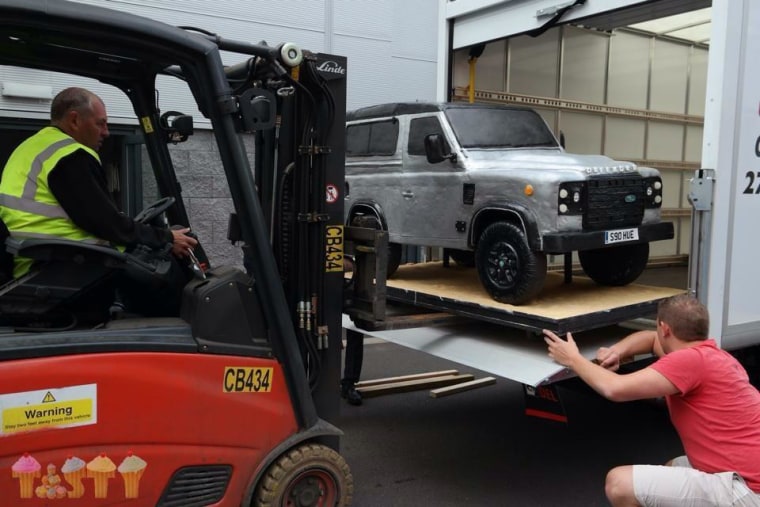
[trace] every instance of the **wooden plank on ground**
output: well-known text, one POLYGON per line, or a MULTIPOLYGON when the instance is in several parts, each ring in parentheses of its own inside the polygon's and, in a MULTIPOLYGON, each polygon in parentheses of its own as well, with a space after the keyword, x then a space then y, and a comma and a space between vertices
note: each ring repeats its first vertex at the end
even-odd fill
POLYGON ((471 390, 477 388, 495 384, 497 380, 493 377, 486 377, 484 378, 478 379, 431 390, 429 395, 433 398, 438 398, 471 390))
POLYGON ((388 394, 392 394, 432 388, 441 387, 464 382, 468 382, 474 379, 474 375, 469 374, 451 375, 399 382, 365 387, 357 387, 357 390, 366 398, 388 394))
POLYGON ((365 387, 383 384, 389 384, 399 382, 445 376, 454 376, 458 374, 458 370, 453 369, 451 370, 447 370, 414 374, 392 377, 383 378, 360 381, 355 384, 355 387, 365 387))

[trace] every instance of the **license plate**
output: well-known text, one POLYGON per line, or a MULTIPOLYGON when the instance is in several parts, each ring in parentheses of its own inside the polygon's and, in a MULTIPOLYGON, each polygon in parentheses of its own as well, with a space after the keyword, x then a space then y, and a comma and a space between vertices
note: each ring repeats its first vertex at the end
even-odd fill
POLYGON ((638 228, 632 228, 630 229, 625 229, 605 231, 605 244, 610 244, 622 242, 635 241, 639 240, 638 228))

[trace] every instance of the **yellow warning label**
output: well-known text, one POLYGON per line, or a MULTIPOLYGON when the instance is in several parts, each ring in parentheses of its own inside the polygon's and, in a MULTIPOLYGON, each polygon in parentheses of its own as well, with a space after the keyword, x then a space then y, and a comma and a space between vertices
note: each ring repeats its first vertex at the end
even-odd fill
POLYGON ((50 391, 48 391, 42 401, 44 403, 55 402, 56 400, 55 398, 50 391))
POLYGON ((223 391, 228 393, 235 392, 271 392, 272 368, 240 367, 225 367, 223 383, 223 391))
POLYGON ((48 402, 43 404, 9 408, 2 410, 2 433, 8 433, 41 429, 44 428, 85 424, 93 422, 94 416, 92 399, 79 399, 59 402, 48 402))
POLYGON ((146 116, 140 118, 144 132, 147 134, 150 134, 154 132, 154 131, 150 117, 146 116))

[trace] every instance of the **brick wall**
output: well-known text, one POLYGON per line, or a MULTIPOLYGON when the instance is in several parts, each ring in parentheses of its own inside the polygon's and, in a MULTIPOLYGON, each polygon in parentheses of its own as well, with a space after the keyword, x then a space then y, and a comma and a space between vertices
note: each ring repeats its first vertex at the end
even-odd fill
MULTIPOLYGON (((169 147, 188 213, 191 227, 197 234, 213 265, 228 264, 241 264, 242 256, 238 247, 231 244, 227 237, 228 216, 233 210, 233 204, 215 141, 211 132, 206 130, 197 130, 186 142, 169 147)), ((158 198, 157 187, 151 171, 147 153, 143 152, 143 202, 146 206, 158 198)), ((252 135, 245 135, 244 139, 251 164, 253 164, 254 140, 252 135)))

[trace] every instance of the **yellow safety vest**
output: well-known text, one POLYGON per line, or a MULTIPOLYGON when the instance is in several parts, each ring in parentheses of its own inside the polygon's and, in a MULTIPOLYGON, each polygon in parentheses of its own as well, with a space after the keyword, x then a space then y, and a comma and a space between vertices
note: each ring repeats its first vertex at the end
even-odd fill
MULTIPOLYGON (((13 152, 6 165, 0 181, 0 217, 5 223, 12 237, 21 238, 45 238, 66 239, 104 245, 109 245, 107 241, 97 238, 75 224, 60 205, 48 186, 48 176, 62 158, 81 148, 101 162, 98 154, 90 148, 79 143, 56 127, 46 127, 26 140, 13 152)), ((31 268, 32 260, 17 256, 14 261, 14 279, 24 274, 31 268)))

